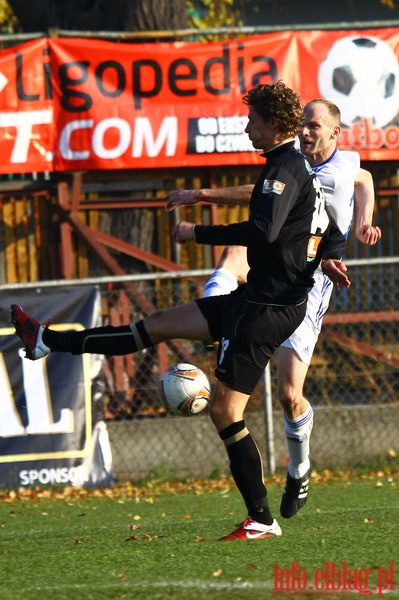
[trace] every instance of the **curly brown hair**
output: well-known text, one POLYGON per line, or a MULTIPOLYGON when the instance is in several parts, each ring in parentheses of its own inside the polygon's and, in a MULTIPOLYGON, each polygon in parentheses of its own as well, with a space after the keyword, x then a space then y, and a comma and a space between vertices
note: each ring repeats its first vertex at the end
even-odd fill
POLYGON ((277 81, 269 84, 258 84, 249 90, 243 98, 243 102, 254 109, 265 121, 276 120, 281 133, 294 137, 302 127, 304 117, 301 103, 300 96, 281 81, 277 81))

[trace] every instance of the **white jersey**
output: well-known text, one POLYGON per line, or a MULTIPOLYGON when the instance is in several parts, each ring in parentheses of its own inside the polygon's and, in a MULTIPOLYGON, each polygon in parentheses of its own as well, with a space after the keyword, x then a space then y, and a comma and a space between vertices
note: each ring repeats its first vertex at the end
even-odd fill
POLYGON ((360 168, 360 157, 357 152, 349 151, 341 151, 336 149, 329 159, 319 165, 311 167, 320 180, 325 196, 327 209, 329 214, 333 219, 345 237, 348 235, 352 222, 354 205, 354 183, 360 168))
MULTIPOLYGON (((346 238, 352 223, 354 207, 354 187, 356 178, 360 168, 360 157, 357 152, 349 151, 341 151, 336 149, 329 159, 319 165, 312 167, 319 179, 326 198, 326 206, 329 214, 334 220, 346 238)), ((315 283, 308 296, 307 310, 304 320, 294 333, 281 346, 293 348, 303 363, 309 365, 321 329, 323 317, 328 308, 333 286, 332 282, 322 271, 320 266, 314 274, 315 283)))
POLYGON ((224 295, 230 293, 236 289, 238 284, 237 280, 231 272, 223 267, 218 267, 210 277, 206 283, 204 287, 202 297, 207 297, 211 296, 224 295))

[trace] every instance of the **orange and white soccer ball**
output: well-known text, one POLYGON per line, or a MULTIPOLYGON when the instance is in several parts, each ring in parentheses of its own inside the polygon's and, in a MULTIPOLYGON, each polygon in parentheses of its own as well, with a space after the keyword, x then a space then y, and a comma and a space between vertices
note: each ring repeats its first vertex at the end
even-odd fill
POLYGON ((162 393, 165 402, 171 413, 181 416, 190 416, 195 415, 201 412, 209 405, 211 394, 211 387, 207 376, 202 370, 192 364, 184 363, 178 363, 164 372, 160 381, 162 393))

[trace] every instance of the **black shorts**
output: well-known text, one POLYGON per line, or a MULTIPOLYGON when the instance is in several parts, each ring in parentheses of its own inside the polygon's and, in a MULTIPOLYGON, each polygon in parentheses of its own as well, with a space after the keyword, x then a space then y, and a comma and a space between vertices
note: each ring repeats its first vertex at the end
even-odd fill
POLYGON ((197 299, 197 304, 207 321, 210 332, 214 340, 219 341, 215 374, 217 378, 227 386, 237 391, 247 394, 252 394, 265 369, 273 353, 295 330, 304 318, 306 310, 306 300, 298 305, 279 306, 259 304, 248 301, 244 295, 244 286, 240 286, 237 290, 224 296, 216 296, 197 299))

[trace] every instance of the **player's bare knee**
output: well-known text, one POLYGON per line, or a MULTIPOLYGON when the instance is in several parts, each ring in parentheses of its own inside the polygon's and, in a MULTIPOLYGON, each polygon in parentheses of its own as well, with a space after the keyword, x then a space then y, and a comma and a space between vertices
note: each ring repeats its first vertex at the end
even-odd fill
POLYGON ((288 387, 283 390, 279 392, 279 400, 282 407, 284 411, 290 419, 290 415, 295 413, 297 411, 301 404, 302 399, 302 395, 298 395, 294 387, 288 387))
POLYGON ((170 322, 170 317, 167 316, 168 309, 166 309, 157 311, 146 317, 143 321, 144 326, 147 333, 155 344, 159 341, 164 339, 164 326, 170 322))

